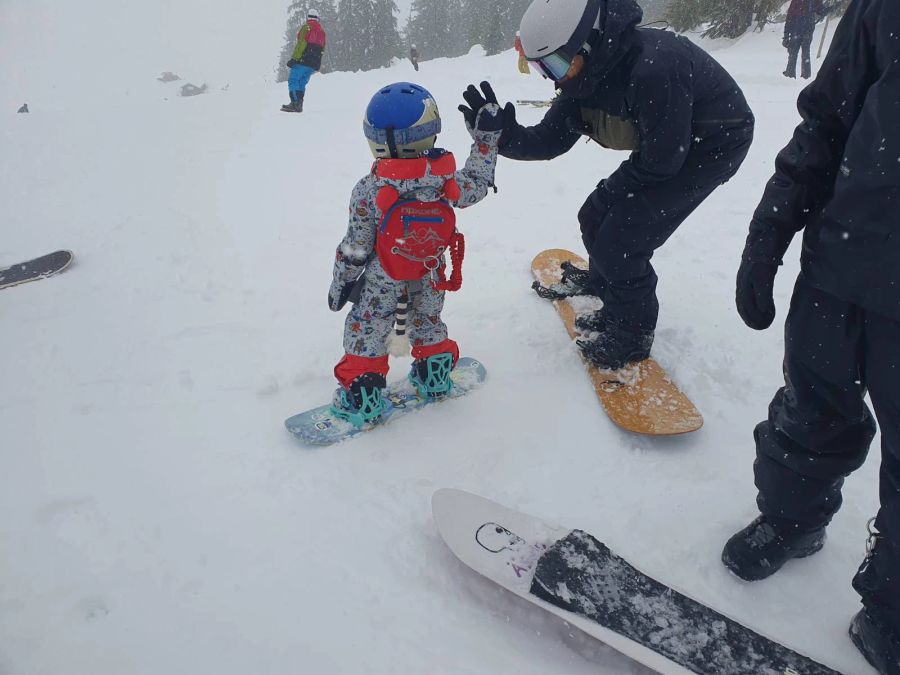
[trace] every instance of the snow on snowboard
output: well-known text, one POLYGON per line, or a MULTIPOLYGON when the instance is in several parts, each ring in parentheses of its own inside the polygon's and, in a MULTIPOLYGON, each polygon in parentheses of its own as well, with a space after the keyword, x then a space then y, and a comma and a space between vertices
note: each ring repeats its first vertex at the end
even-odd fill
POLYGON ((450 375, 454 385, 446 396, 437 399, 421 396, 407 378, 388 386, 383 394, 388 403, 387 409, 383 414, 379 423, 358 428, 334 414, 329 404, 296 415, 286 420, 285 425, 291 433, 306 444, 322 446, 330 445, 383 425, 398 417, 432 404, 463 396, 479 386, 486 378, 486 370, 480 362, 468 357, 461 357, 450 375))
POLYGON ((69 266, 73 259, 72 251, 60 250, 25 262, 15 264, 0 270, 0 289, 9 287, 28 282, 46 278, 61 272, 69 266))
MULTIPOLYGON (((646 435, 675 435, 693 432, 703 427, 703 418, 694 405, 669 378, 661 366, 653 358, 615 372, 602 370, 585 363, 599 400, 612 421, 625 430, 646 435)), ((586 270, 587 262, 573 252, 553 248, 537 255, 532 263, 532 272, 538 282, 547 287, 560 283, 562 262, 570 262, 586 270)), ((579 304, 599 301, 585 296, 553 301, 571 338, 579 337, 574 324, 579 304)), ((584 309, 599 309, 598 306, 584 309)))
POLYGON ((548 611, 627 656, 664 675, 695 673, 714 675, 841 675, 837 672, 763 636, 639 571, 592 536, 582 531, 551 526, 535 518, 459 489, 440 489, 432 496, 433 515, 438 531, 452 552, 466 565, 492 581, 548 611))

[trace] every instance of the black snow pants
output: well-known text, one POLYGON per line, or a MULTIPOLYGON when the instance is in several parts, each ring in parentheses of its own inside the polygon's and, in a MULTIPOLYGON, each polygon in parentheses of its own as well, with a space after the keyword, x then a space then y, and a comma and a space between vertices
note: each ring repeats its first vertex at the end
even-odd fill
POLYGON ((841 490, 844 478, 863 464, 875 434, 876 425, 863 397, 868 390, 882 433, 882 460, 880 472, 880 507, 868 557, 853 581, 865 604, 876 604, 886 611, 900 632, 900 322, 874 313, 812 287, 801 274, 796 284, 786 325, 784 367, 786 386, 779 390, 770 405, 768 420, 759 424, 754 431, 758 455, 754 466, 759 508, 764 515, 796 521, 814 528, 828 523, 842 504, 841 490))
POLYGON ((801 75, 805 80, 811 77, 811 49, 813 38, 813 33, 808 33, 791 37, 787 42, 787 48, 789 56, 788 63, 785 74, 794 78, 796 77, 796 69, 798 58, 802 50, 801 75))
POLYGON ((590 231, 583 230, 583 241, 588 252, 592 291, 601 298, 609 315, 639 330, 655 331, 659 310, 656 292, 658 278, 650 261, 655 251, 663 245, 683 222, 718 188, 737 173, 749 150, 753 136, 753 123, 721 133, 724 140, 714 151, 690 155, 679 173, 665 182, 649 186, 640 192, 611 206, 599 224, 590 231))

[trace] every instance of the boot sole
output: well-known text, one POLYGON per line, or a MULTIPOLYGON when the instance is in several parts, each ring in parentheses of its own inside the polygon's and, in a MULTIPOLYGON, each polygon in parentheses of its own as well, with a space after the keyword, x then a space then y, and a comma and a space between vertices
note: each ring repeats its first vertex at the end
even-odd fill
POLYGON ((860 633, 854 630, 856 624, 854 620, 851 624, 848 630, 848 634, 853 644, 869 664, 879 672, 891 672, 886 669, 886 664, 876 662, 870 654, 866 644, 860 633))
MULTIPOLYGON (((750 582, 763 580, 773 575, 782 569, 783 565, 770 571, 768 569, 765 574, 751 575, 744 575, 739 573, 736 568, 728 557, 724 550, 721 557, 722 564, 734 575, 741 580, 750 582)), ((786 560, 784 564, 786 564, 792 560, 797 560, 810 557, 821 550, 824 546, 827 537, 824 537, 809 548, 799 553, 786 560)))
MULTIPOLYGON (((900 662, 890 662, 876 657, 877 649, 872 648, 868 645, 860 631, 856 630, 858 614, 851 622, 848 630, 848 634, 853 644, 870 665, 880 673, 892 675, 900 674, 900 662)), ((863 609, 861 613, 867 611, 863 609)))

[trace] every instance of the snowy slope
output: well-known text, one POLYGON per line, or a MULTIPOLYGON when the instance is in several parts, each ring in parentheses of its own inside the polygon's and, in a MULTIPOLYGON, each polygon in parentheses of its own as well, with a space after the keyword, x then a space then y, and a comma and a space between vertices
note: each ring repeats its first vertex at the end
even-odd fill
MULTIPOLYGON (((314 77, 303 116, 277 113, 287 94, 270 75, 282 34, 283 2, 229 3, 183 0, 123 8, 111 0, 93 2, 81 41, 69 33, 80 14, 64 0, 7 0, 0 11, 0 265, 66 246, 77 252, 76 266, 56 278, 0 292, 2 371, 0 382, 0 672, 4 675, 208 673, 642 673, 639 667, 467 571, 440 542, 428 511, 436 487, 458 486, 550 520, 590 531, 648 572, 850 674, 871 673, 844 635, 857 601, 849 582, 864 552, 865 521, 876 509, 877 456, 846 484, 846 501, 822 553, 754 586, 729 577, 717 559, 725 539, 754 515, 751 432, 780 381, 781 330, 754 333, 742 325, 733 307, 733 279, 750 215, 796 120, 793 103, 802 84, 781 78, 784 54, 776 31, 710 47, 743 84, 760 121, 757 142, 741 174, 711 198, 657 256, 663 310, 655 353, 705 414, 706 428, 688 439, 650 440, 619 432, 603 415, 554 311, 530 292, 529 261, 541 248, 580 246, 575 215, 589 189, 623 158, 584 143, 551 164, 501 163, 498 193, 459 219, 469 242, 463 291, 449 298, 445 316, 464 352, 485 360, 491 377, 482 391, 328 450, 299 447, 281 426, 285 417, 326 400, 334 386, 330 370, 341 353, 342 316, 329 313, 325 300, 335 246, 344 232, 348 192, 371 162, 359 123, 370 93, 386 82, 414 77, 407 63, 384 71, 314 77), (166 69, 211 82, 211 94, 183 100, 152 78, 166 69), (212 37, 194 26, 213 6, 222 34, 212 37), (12 113, 25 100, 31 115, 12 113)), ((488 77, 502 98, 543 98, 551 92, 542 79, 517 74, 514 53, 427 62, 417 79, 434 92, 445 115, 444 146, 463 154, 469 141, 455 108, 468 81, 488 77)), ((795 248, 777 283, 781 320, 797 269, 795 248)), ((521 109, 520 119, 536 122, 541 111, 521 109)))

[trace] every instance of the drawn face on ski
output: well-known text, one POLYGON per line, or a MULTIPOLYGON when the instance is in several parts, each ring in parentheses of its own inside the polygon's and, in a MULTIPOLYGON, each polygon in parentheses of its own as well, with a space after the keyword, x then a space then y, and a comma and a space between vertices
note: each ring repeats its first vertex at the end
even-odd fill
POLYGON ((505 550, 516 550, 527 544, 525 540, 497 523, 490 522, 483 525, 476 532, 475 536, 477 543, 491 553, 499 553, 505 550))

